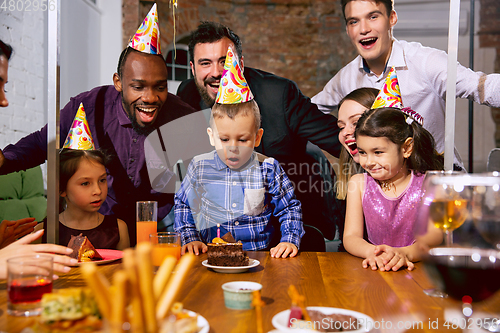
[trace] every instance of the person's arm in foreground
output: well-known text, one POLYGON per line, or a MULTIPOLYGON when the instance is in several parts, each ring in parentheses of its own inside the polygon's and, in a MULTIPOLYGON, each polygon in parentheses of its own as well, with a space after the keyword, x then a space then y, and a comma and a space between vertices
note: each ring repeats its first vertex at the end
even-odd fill
POLYGON ((7 276, 7 260, 14 257, 39 254, 49 255, 54 258, 54 271, 65 273, 70 271, 70 265, 76 265, 78 261, 67 256, 68 254, 72 253, 72 249, 60 245, 50 244, 29 244, 43 235, 44 230, 43 229, 26 236, 0 250, 0 279, 5 279, 7 276))

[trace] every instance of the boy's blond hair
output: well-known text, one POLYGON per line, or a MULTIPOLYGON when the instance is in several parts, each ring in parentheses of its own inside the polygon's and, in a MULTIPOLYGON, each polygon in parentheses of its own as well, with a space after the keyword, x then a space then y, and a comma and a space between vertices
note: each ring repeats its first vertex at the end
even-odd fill
POLYGON ((212 108, 212 116, 210 121, 210 125, 213 129, 214 126, 213 119, 227 117, 234 119, 238 115, 244 116, 248 116, 253 115, 254 119, 255 131, 257 132, 260 128, 261 122, 261 118, 260 111, 258 105, 254 100, 249 100, 251 101, 241 103, 233 104, 223 104, 215 103, 212 108))

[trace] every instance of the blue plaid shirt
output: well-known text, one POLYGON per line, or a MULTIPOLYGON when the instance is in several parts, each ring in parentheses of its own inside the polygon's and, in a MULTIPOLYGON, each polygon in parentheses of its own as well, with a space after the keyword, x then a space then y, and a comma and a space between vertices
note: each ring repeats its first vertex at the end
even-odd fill
POLYGON ((273 228, 269 222, 272 214, 279 218, 282 237, 280 242, 290 242, 299 247, 301 238, 304 234, 302 222, 301 204, 295 197, 292 184, 282 168, 276 160, 269 158, 263 162, 259 162, 255 151, 247 164, 239 170, 233 170, 226 166, 215 151, 195 157, 188 167, 187 174, 174 198, 175 220, 174 227, 175 231, 180 232, 183 245, 195 241, 211 242, 213 238, 217 236, 217 223, 221 224, 220 235, 230 232, 236 241, 242 241, 244 250, 258 250, 265 249, 269 245, 273 228))

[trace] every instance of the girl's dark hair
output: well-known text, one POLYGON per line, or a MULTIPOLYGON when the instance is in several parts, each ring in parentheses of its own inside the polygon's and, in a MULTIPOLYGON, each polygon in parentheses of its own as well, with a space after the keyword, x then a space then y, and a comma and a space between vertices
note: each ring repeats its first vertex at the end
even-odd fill
POLYGON ((420 125, 417 121, 413 121, 410 125, 405 120, 410 116, 406 116, 399 108, 388 108, 381 108, 368 110, 359 118, 355 133, 356 138, 360 135, 372 137, 385 137, 400 148, 405 142, 407 138, 413 138, 413 150, 411 155, 407 160, 407 168, 418 173, 424 173, 428 170, 444 170, 444 157, 435 150, 435 141, 432 135, 420 125))
POLYGON ((5 55, 5 58, 6 56, 7 60, 10 60, 13 50, 11 46, 10 45, 5 43, 1 40, 0 41, 0 56, 5 55))
POLYGON ((82 159, 86 158, 87 159, 92 162, 95 162, 106 166, 107 161, 107 157, 102 151, 98 150, 80 150, 63 148, 60 152, 60 164, 60 176, 59 189, 60 193, 66 191, 68 180, 75 174, 82 159))

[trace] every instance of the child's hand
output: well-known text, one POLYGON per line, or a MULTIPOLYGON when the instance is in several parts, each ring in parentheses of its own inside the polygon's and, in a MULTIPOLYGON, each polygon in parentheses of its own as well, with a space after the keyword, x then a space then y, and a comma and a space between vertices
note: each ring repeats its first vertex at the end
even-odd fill
POLYGON ((379 245, 374 248, 373 256, 369 256, 368 258, 363 261, 363 267, 366 268, 369 266, 374 270, 378 268, 382 271, 396 271, 403 267, 408 267, 408 270, 413 270, 414 265, 408 258, 406 254, 403 250, 399 248, 395 248, 387 245, 379 245))
POLYGON ((270 250, 271 257, 276 258, 285 258, 289 256, 292 257, 296 256, 298 252, 298 248, 293 244, 288 242, 280 242, 278 245, 270 250))
POLYGON ((207 245, 202 242, 198 241, 193 241, 183 246, 181 250, 181 255, 183 255, 188 252, 188 253, 192 253, 196 255, 198 255, 201 253, 206 253, 208 248, 207 249, 207 245))

